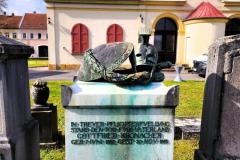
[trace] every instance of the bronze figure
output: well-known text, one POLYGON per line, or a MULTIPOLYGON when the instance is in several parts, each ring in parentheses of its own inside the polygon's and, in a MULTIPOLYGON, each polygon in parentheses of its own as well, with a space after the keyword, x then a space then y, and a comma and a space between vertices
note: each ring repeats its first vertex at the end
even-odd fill
POLYGON ((157 63, 158 59, 158 53, 156 49, 153 45, 149 44, 149 38, 151 34, 151 31, 145 28, 142 28, 139 33, 140 38, 141 40, 140 44, 136 47, 131 43, 125 42, 112 43, 108 44, 104 44, 99 46, 94 49, 89 49, 84 56, 83 65, 80 70, 78 76, 78 80, 83 81, 99 81, 106 80, 106 81, 123 85, 147 84, 153 81, 156 82, 160 82, 164 80, 164 74, 159 71, 164 68, 168 68, 172 66, 171 62, 157 63), (131 64, 131 68, 122 67, 122 65, 128 58, 131 64))

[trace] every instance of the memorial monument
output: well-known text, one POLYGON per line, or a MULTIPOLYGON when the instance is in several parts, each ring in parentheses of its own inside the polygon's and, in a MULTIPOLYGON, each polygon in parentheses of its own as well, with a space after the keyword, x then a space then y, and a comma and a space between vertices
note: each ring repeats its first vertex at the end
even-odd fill
POLYGON ((49 96, 50 91, 47 85, 47 82, 40 80, 38 80, 33 83, 32 90, 32 94, 33 100, 35 104, 31 107, 31 115, 37 120, 38 120, 39 125, 39 129, 40 145, 43 146, 50 146, 55 145, 57 144, 58 136, 57 114, 57 106, 47 103, 49 96))
POLYGON ((235 35, 237 36, 232 36, 223 38, 218 40, 210 47, 206 80, 203 109, 199 149, 195 153, 195 160, 217 160, 228 159, 235 160, 240 159, 240 99, 240 77, 239 79, 240 71, 240 35, 235 35))
POLYGON ((140 50, 137 50, 132 43, 114 43, 102 45, 92 50, 88 50, 84 57, 84 63, 77 79, 72 86, 62 86, 62 103, 65 108, 65 128, 66 160, 76 160, 80 159, 89 160, 150 160, 173 160, 174 138, 174 122, 175 108, 179 103, 179 86, 174 86, 166 87, 160 82, 164 80, 164 75, 160 72, 161 68, 171 66, 169 62, 157 64, 157 54, 154 47, 148 44, 148 38, 151 34, 145 32, 142 36, 142 41, 140 45, 140 50), (124 68, 121 66, 128 58, 131 64, 131 68, 124 68))
POLYGON ((3 36, 0 36, 0 160, 40 160, 39 139, 38 126, 38 122, 31 117, 30 106, 29 86, 28 69, 28 58, 33 52, 33 48, 32 48, 21 43, 3 36))

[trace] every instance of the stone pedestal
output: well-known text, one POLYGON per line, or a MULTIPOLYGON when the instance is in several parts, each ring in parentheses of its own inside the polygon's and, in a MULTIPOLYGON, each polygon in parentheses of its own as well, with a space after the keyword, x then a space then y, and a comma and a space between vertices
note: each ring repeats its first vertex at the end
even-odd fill
POLYGON ((133 86, 123 87, 108 83, 92 82, 77 82, 71 87, 62 86, 62 102, 65 109, 65 127, 66 160, 82 159, 87 160, 132 160, 147 159, 156 160, 160 159, 173 160, 174 138, 174 120, 175 108, 178 104, 179 100, 179 90, 178 86, 167 87, 160 83, 153 83, 143 86, 133 86))
POLYGON ((58 137, 58 133, 57 118, 57 106, 54 106, 53 104, 49 104, 45 106, 40 105, 36 105, 31 108, 31 115, 37 120, 39 124, 39 128, 40 144, 44 146, 53 145, 55 145, 57 141, 58 137))
POLYGON ((30 106, 29 86, 28 69, 28 64, 27 60, 29 56, 33 53, 33 49, 30 47, 18 42, 2 36, 0 36, 0 154, 2 159, 7 160, 40 160, 39 147, 38 122, 31 117, 30 106))

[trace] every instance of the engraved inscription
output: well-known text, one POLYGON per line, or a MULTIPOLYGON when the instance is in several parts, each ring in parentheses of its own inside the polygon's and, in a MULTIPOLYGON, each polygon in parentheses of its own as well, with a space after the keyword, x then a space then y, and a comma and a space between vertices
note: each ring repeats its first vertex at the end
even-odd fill
POLYGON ((116 122, 110 121, 112 122, 71 122, 71 133, 75 134, 75 138, 71 140, 71 144, 76 145, 104 145, 102 144, 111 145, 131 145, 135 144, 140 145, 149 144, 147 145, 162 144, 168 144, 169 140, 164 137, 164 133, 171 133, 171 126, 170 122, 156 121, 136 121, 120 122, 116 122))

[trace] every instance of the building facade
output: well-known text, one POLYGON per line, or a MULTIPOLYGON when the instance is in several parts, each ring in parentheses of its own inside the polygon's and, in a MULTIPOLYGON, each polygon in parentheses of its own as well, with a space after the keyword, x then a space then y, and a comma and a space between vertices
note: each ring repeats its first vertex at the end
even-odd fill
POLYGON ((159 61, 170 61, 176 64, 187 64, 191 66, 195 57, 208 52, 208 47, 218 38, 228 35, 236 34, 240 33, 240 0, 209 0, 209 3, 202 0, 114 0, 103 1, 95 0, 45 0, 47 4, 48 14, 49 56, 49 69, 70 69, 77 68, 81 65, 84 52, 87 48, 93 48, 101 44, 105 43, 123 41, 131 42, 137 45, 138 41, 138 30, 143 24, 152 29, 152 35, 149 41, 157 48, 159 55, 159 61))
POLYGON ((32 57, 48 57, 48 45, 47 24, 47 18, 46 14, 32 13, 27 13, 23 16, 15 16, 14 14, 10 15, 6 15, 5 13, 2 15, 0 15, 0 34, 10 38, 15 39, 23 43, 31 46, 34 47, 34 54, 32 54, 32 57))

